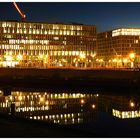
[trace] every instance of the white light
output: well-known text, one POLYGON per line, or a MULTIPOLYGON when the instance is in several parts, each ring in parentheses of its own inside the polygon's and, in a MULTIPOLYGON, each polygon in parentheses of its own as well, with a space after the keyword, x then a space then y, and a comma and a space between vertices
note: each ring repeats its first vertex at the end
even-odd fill
POLYGON ((22 55, 18 55, 17 58, 18 60, 22 60, 22 55))
POLYGON ((92 106, 92 107, 94 110, 96 106, 95 105, 94 103, 92 106))

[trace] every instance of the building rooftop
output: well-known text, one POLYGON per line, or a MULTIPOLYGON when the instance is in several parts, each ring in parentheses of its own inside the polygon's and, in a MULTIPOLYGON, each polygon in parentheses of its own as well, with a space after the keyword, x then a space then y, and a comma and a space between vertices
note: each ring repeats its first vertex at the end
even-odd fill
POLYGON ((53 22, 55 23, 47 22, 38 22, 28 21, 24 22, 16 20, 0 20, 0 22, 14 22, 27 23, 31 23, 44 24, 54 24, 67 25, 76 25, 89 26, 96 26, 94 25, 89 25, 75 22, 66 23, 60 22, 53 22))

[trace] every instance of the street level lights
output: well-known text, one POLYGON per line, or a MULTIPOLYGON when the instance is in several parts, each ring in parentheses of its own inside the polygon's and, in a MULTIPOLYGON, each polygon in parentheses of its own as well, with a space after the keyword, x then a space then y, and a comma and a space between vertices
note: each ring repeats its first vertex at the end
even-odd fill
POLYGON ((134 68, 134 63, 135 57, 135 53, 130 53, 129 56, 131 64, 131 68, 134 68))

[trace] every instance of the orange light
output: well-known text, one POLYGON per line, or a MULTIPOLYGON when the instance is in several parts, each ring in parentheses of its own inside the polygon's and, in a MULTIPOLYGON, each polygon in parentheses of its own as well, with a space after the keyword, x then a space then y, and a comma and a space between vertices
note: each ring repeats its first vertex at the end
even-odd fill
POLYGON ((81 100, 81 104, 84 104, 85 102, 82 98, 81 100))

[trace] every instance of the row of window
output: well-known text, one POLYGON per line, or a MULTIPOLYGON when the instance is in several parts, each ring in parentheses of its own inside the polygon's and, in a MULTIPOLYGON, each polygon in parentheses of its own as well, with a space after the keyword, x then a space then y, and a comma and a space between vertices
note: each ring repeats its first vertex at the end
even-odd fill
POLYGON ((82 26, 76 25, 70 25, 56 24, 48 24, 34 23, 25 23, 11 22, 1 22, 1 26, 4 27, 11 27, 24 28, 28 28, 33 29, 31 28, 38 29, 62 29, 67 30, 65 29, 72 30, 82 30, 82 26))
POLYGON ((70 31, 66 30, 39 30, 33 29, 35 30, 29 29, 30 30, 26 29, 25 30, 21 29, 16 29, 18 30, 12 29, 13 30, 9 29, 3 28, 5 29, 1 30, 2 33, 6 33, 21 34, 47 34, 52 35, 50 34, 55 35, 84 35, 88 34, 88 32, 86 33, 79 31, 74 31, 68 30, 70 31))

